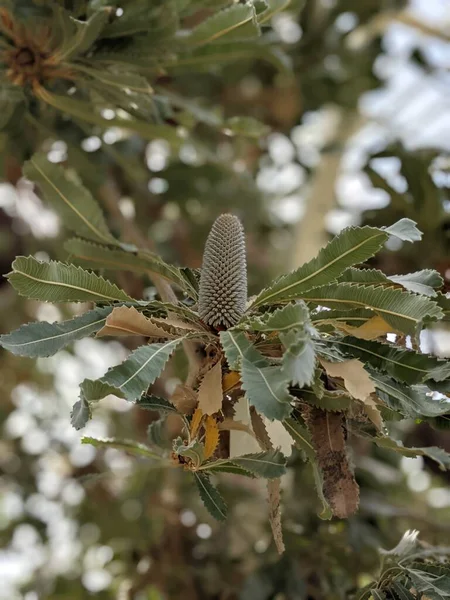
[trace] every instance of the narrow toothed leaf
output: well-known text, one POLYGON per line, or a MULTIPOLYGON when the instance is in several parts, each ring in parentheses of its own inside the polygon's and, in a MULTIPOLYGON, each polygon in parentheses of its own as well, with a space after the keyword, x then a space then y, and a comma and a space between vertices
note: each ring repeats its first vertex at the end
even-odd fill
POLYGON ((213 518, 220 521, 224 521, 227 516, 227 506, 224 500, 216 488, 212 484, 208 475, 202 472, 194 472, 193 475, 194 475, 201 499, 206 508, 213 518))
POLYGON ((40 262, 32 257, 18 256, 12 264, 12 272, 7 275, 11 284, 18 293, 31 299, 53 302, 83 302, 87 301, 100 302, 118 301, 123 302, 133 302, 132 298, 114 284, 93 273, 71 265, 54 261, 46 262, 40 262))
POLYGON ((152 451, 149 447, 144 444, 132 440, 113 438, 99 439, 85 436, 81 441, 84 444, 89 444, 95 447, 104 448, 112 448, 125 451, 132 454, 148 458, 160 460, 161 456, 152 451))
POLYGON ((26 324, 11 333, 0 336, 0 345, 14 354, 22 356, 37 357, 47 357, 53 355, 72 341, 87 337, 98 331, 104 326, 107 317, 114 307, 104 307, 92 310, 82 315, 66 321, 53 323, 41 322, 26 324))
POLYGON ((302 298, 303 293, 315 287, 322 286, 335 281, 343 272, 347 268, 365 261, 375 255, 382 247, 390 235, 394 235, 404 240, 412 241, 421 237, 413 222, 407 219, 403 219, 387 230, 368 227, 346 229, 338 235, 313 259, 295 271, 279 278, 259 294, 253 302, 251 307, 288 301, 297 298, 302 298))
POLYGON ((225 214, 217 218, 209 234, 205 247, 200 281, 199 296, 199 316, 206 324, 217 327, 231 327, 237 323, 245 311, 247 296, 247 278, 244 231, 239 219, 233 215, 225 214))

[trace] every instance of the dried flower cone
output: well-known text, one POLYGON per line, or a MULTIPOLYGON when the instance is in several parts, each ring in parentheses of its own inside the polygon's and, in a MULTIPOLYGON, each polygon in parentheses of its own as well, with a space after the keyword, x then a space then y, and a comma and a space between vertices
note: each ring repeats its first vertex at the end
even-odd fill
POLYGON ((205 247, 200 281, 199 302, 199 314, 202 320, 210 326, 227 328, 236 324, 245 311, 247 298, 247 276, 244 231, 241 223, 237 217, 229 214, 223 214, 216 219, 208 236, 205 247))

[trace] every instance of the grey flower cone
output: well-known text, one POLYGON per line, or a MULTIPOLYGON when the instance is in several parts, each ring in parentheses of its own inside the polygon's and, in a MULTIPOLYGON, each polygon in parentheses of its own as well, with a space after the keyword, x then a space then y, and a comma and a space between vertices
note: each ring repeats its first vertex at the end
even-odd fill
POLYGON ((245 311, 247 298, 247 275, 245 241, 243 226, 236 216, 229 214, 223 214, 216 219, 209 234, 205 245, 200 282, 199 299, 199 316, 207 324, 211 326, 228 328, 236 324, 245 311))

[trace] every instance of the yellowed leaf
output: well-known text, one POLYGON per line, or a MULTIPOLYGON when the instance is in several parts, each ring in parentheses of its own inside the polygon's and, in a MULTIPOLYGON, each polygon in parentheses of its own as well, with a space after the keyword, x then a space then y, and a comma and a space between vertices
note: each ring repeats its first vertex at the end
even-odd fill
POLYGON ((198 405, 204 414, 211 415, 219 411, 222 407, 223 392, 222 389, 222 368, 221 361, 218 361, 204 376, 200 384, 198 394, 198 405))
POLYGON ((342 322, 334 322, 337 328, 357 338, 367 340, 372 340, 384 336, 388 333, 394 333, 396 332, 391 325, 390 325, 381 317, 377 315, 368 320, 362 325, 358 327, 355 327, 342 322))
POLYGON ((176 336, 159 327, 133 307, 120 306, 114 309, 107 318, 104 327, 97 333, 97 337, 110 336, 118 337, 123 336, 137 335, 156 338, 175 338, 176 336))
POLYGON ((352 397, 363 402, 365 406, 366 413, 377 428, 380 429, 382 425, 382 421, 380 413, 373 397, 376 393, 376 389, 374 384, 364 367, 363 363, 357 359, 353 359, 338 363, 332 363, 327 361, 321 360, 321 362, 328 374, 333 377, 343 378, 346 388, 352 397))
POLYGON ((178 384, 170 399, 171 403, 176 407, 178 411, 186 415, 192 414, 197 404, 197 393, 188 386, 183 384, 178 384))
POLYGON ((190 429, 190 433, 191 439, 195 437, 200 427, 203 417, 203 413, 201 409, 197 408, 194 413, 192 417, 190 429))
POLYGON ((206 459, 210 458, 214 453, 218 445, 219 441, 219 429, 216 420, 211 416, 207 416, 204 427, 205 429, 204 457, 206 459))
POLYGON ((231 371, 231 372, 224 374, 222 380, 223 392, 224 394, 230 391, 240 383, 240 374, 235 371, 231 371))

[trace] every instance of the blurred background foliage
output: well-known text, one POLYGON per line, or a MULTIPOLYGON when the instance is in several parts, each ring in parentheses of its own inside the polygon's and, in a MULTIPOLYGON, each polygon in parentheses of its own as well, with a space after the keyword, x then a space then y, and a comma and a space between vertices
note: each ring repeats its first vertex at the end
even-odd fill
MULTIPOLYGON (((429 267, 439 271, 450 286, 450 105, 448 69, 450 64, 450 8, 448 0, 296 0, 270 3, 273 13, 256 0, 262 35, 252 40, 250 34, 192 46, 180 34, 231 3, 217 0, 61 1, 2 0, 0 103, 0 269, 5 274, 18 253, 65 260, 64 240, 68 239, 55 214, 21 175, 22 163, 41 147, 52 162, 65 164, 102 203, 111 228, 129 242, 139 238, 169 261, 198 268, 206 235, 215 216, 227 210, 240 216, 247 230, 250 294, 277 275, 310 259, 334 233, 351 224, 389 225, 404 216, 414 219, 425 234, 422 244, 389 243, 373 265, 392 275, 429 267), (20 25, 21 43, 35 48, 47 41, 42 56, 56 48, 73 66, 43 82, 16 80, 13 58, 5 53, 12 20, 20 25), (79 35, 70 21, 55 21, 63 8, 82 21, 103 10, 105 22, 116 14, 108 34, 73 50, 63 36, 79 35), (126 21, 127 8, 143 12, 138 19, 126 21)), ((86 338, 52 358, 33 361, 0 351, 1 404, 0 481, 0 597, 8 600, 73 599, 93 597, 142 600, 185 599, 347 599, 378 575, 378 548, 394 547, 406 529, 417 528, 428 544, 448 545, 450 526, 450 493, 447 476, 422 459, 398 458, 359 439, 350 440, 362 495, 360 512, 348 521, 321 521, 312 476, 297 452, 292 455, 283 493, 287 554, 278 558, 267 526, 265 493, 257 483, 224 476, 219 483, 234 510, 225 526, 211 521, 183 473, 150 470, 146 463, 111 449, 104 452, 80 444, 80 435, 144 438, 152 416, 112 397, 102 404, 83 433, 71 429, 68 415, 83 377, 95 378, 125 357, 131 345, 86 338)), ((0 284, 0 332, 6 332, 30 320, 61 320, 80 310, 79 304, 56 307, 18 298, 4 279, 0 284)), ((449 432, 402 420, 396 431, 408 445, 438 445, 450 451, 449 432)), ((450 355, 450 331, 444 322, 422 337, 423 348, 440 356, 450 355)), ((174 361, 161 384, 170 393, 182 378, 183 361, 174 361)), ((118 282, 133 295, 152 292, 151 280, 144 291, 131 274, 122 274, 118 282)))

